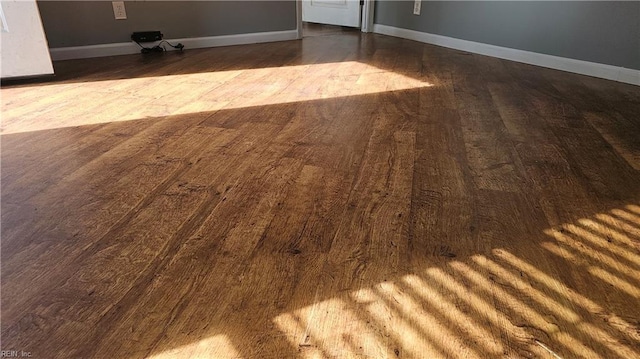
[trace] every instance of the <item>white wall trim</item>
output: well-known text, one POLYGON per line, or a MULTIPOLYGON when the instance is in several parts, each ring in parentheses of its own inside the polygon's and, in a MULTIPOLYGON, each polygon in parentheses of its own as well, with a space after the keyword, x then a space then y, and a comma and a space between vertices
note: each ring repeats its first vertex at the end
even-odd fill
POLYGON ((302 40, 303 36, 303 31, 302 10, 302 0, 296 0, 296 13, 297 33, 297 38, 302 40))
MULTIPOLYGON (((185 50, 200 48, 214 47, 279 41, 294 40, 298 38, 298 29, 293 30, 242 34, 176 39, 165 39, 173 44, 181 43, 185 46, 185 50)), ((109 56, 140 53, 140 47, 136 44, 132 42, 104 44, 70 47, 51 48, 49 51, 53 60, 61 60, 109 56)), ((156 45, 156 43, 143 44, 149 47, 156 45)), ((166 46, 167 50, 173 50, 173 48, 166 46)))
POLYGON ((364 4, 362 8, 362 18, 361 31, 366 33, 373 32, 373 28, 374 14, 375 9, 374 0, 364 0, 364 4))
POLYGON ((632 84, 640 86, 640 70, 631 69, 609 65, 538 53, 470 41, 444 36, 378 24, 374 24, 374 32, 381 34, 413 40, 421 42, 489 56, 560 70, 575 73, 632 84))

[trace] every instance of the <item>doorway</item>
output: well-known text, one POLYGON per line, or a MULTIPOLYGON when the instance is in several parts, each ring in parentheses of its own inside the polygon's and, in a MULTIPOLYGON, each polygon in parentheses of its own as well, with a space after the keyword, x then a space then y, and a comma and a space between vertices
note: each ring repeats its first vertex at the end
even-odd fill
POLYGON ((317 36, 327 35, 360 30, 363 32, 371 32, 373 26, 374 0, 298 0, 297 5, 298 9, 297 13, 298 21, 298 37, 317 36))

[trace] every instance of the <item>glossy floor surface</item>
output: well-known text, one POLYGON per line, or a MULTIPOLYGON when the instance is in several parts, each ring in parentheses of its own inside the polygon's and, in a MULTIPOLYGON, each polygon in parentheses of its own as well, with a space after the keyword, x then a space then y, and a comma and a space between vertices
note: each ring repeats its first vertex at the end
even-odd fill
POLYGON ((2 350, 23 350, 38 358, 424 358, 454 357, 633 358, 640 353, 640 88, 378 35, 350 32, 279 43, 57 62, 55 81, 2 87, 2 264, 2 350))

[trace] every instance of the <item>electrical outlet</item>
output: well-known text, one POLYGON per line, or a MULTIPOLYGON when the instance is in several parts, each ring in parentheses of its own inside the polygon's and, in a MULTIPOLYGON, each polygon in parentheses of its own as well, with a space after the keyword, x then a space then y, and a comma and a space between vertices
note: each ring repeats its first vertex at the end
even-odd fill
POLYGON ((420 15, 421 9, 421 0, 415 0, 414 4, 413 13, 415 15, 420 15))
POLYGON ((127 19, 126 11, 124 1, 113 1, 112 3, 114 14, 116 20, 123 19, 127 19))

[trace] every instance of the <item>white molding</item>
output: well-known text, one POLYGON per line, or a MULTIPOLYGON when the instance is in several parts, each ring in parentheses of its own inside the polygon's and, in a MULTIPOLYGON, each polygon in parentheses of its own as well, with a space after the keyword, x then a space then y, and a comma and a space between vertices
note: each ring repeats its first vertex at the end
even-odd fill
POLYGON ((550 55, 504 47, 470 41, 444 36, 378 24, 374 24, 374 32, 380 34, 403 38, 440 46, 514 61, 575 73, 631 84, 640 86, 640 70, 631 69, 609 65, 550 55))
POLYGON ((302 0, 296 0, 296 14, 297 34, 297 38, 302 40, 303 36, 303 31, 302 10, 302 0))
POLYGON ((374 23, 373 25, 374 17, 374 13, 375 9, 374 0, 364 0, 364 4, 362 10, 362 18, 361 31, 366 33, 373 32, 374 23))
MULTIPOLYGON (((298 38, 298 29, 293 30, 240 34, 192 38, 174 39, 166 39, 173 44, 182 43, 186 50, 190 49, 236 45, 279 41, 294 40, 298 38)), ((125 42, 121 43, 117 43, 69 47, 51 48, 50 53, 53 60, 61 60, 109 56, 140 53, 140 47, 136 44, 132 42, 125 42)), ((172 47, 167 46, 167 50, 174 50, 172 47)), ((148 46, 154 46, 153 43, 148 46)))

